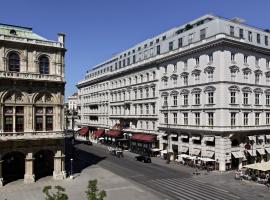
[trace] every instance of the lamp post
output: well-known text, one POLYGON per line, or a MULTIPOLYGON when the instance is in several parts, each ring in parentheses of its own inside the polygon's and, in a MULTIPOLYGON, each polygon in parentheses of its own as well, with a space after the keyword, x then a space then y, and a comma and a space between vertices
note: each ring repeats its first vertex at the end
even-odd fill
POLYGON ((75 178, 73 176, 73 158, 71 158, 70 161, 70 165, 71 169, 70 174, 70 179, 71 179, 75 178))

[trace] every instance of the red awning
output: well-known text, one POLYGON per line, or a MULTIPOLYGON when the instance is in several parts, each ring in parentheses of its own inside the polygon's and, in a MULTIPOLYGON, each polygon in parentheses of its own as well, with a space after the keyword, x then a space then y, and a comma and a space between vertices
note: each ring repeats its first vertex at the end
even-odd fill
POLYGON ((137 134, 133 134, 131 138, 131 140, 134 140, 146 142, 152 142, 154 141, 156 137, 155 135, 145 134, 139 133, 135 133, 137 134))
POLYGON ((95 131, 94 132, 93 134, 94 138, 98 138, 102 136, 104 134, 105 130, 106 129, 99 129, 95 131))
POLYGON ((84 136, 89 134, 89 127, 85 127, 81 128, 78 132, 78 134, 84 136))
POLYGON ((116 130, 111 130, 107 132, 106 135, 112 137, 121 137, 122 135, 122 131, 116 130))

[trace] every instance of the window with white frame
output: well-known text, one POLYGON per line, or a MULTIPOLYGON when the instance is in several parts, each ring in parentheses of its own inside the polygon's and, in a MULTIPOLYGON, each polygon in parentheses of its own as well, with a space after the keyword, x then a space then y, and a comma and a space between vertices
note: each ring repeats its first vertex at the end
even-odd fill
POLYGON ((213 112, 209 112, 208 115, 208 124, 209 126, 213 126, 214 124, 214 113, 213 112))
POLYGON ((246 127, 248 124, 248 123, 249 119, 248 121, 249 117, 248 119, 249 113, 244 113, 244 122, 243 123, 246 127))
POLYGON ((149 98, 149 90, 148 86, 145 90, 146 92, 146 98, 149 98))
POLYGON ((195 125, 199 126, 200 124, 200 113, 195 113, 195 125))
POLYGON ((154 120, 152 123, 152 127, 154 131, 155 129, 155 127, 156 125, 154 120))
POLYGON ((168 113, 164 113, 164 123, 167 124, 168 124, 168 113))
POLYGON ((248 33, 248 38, 249 42, 252 42, 252 32, 250 30, 248 33))
POLYGON ((152 107, 152 113, 154 116, 156 112, 155 109, 155 104, 153 102, 152 107))
POLYGON ((232 104, 236 104, 236 93, 237 92, 234 91, 230 92, 231 98, 230 104, 231 103, 232 104))
POLYGON ((177 106, 177 95, 174 95, 173 98, 173 105, 176 106, 177 106))
POLYGON ((255 125, 259 125, 260 124, 259 120, 260 116, 260 113, 255 113, 255 125))
POLYGON ((195 105, 200 105, 200 93, 195 93, 195 105))
POLYGON ((175 77, 172 78, 174 86, 178 85, 177 84, 177 78, 175 77))
POLYGON ((188 94, 184 94, 183 97, 183 103, 186 107, 188 104, 188 94))
POLYGON ((137 115, 137 105, 134 105, 134 114, 137 115))
POLYGON ((174 124, 177 124, 177 113, 173 113, 173 116, 174 124))
POLYGON ((137 99, 137 90, 134 90, 134 98, 137 99))
POLYGON ((177 72, 177 63, 175 63, 174 66, 174 72, 177 72))
POLYGON ((168 98, 169 97, 165 96, 163 98, 163 106, 168 106, 168 98))
POLYGON ((270 76, 266 76, 266 84, 269 85, 270 85, 270 76))
POLYGON ((149 105, 147 104, 145 104, 146 112, 147 116, 149 113, 149 105))
POLYGON ((214 104, 214 92, 208 92, 208 104, 214 104))
POLYGON ((155 87, 152 87, 152 97, 155 97, 155 87))
POLYGON ((199 84, 200 82, 200 74, 198 73, 194 75, 195 83, 195 84, 199 84))
POLYGON ((231 61, 234 62, 235 60, 235 53, 232 52, 231 55, 231 61))
POLYGON ((149 128, 149 123, 150 122, 146 121, 146 130, 150 129, 149 128))
POLYGON ((188 113, 183 113, 184 118, 183 116, 184 121, 184 125, 188 125, 188 113))
POLYGON ((197 57, 195 58, 196 64, 196 66, 198 66, 200 61, 199 57, 197 57))
POLYGON ((269 107, 270 103, 270 94, 266 94, 266 105, 268 105, 269 107))
POLYGON ((149 73, 146 73, 146 79, 148 83, 149 80, 149 73))
POLYGON ((260 74, 255 74, 255 84, 259 84, 260 80, 260 74))
POLYGON ((270 113, 266 113, 266 125, 269 125, 270 123, 270 113))
POLYGON ((188 86, 188 76, 184 76, 183 78, 184 84, 184 86, 188 86))
POLYGON ((152 73, 153 80, 157 79, 156 78, 156 72, 154 70, 152 73))
POLYGON ((192 33, 188 35, 188 44, 192 43, 194 38, 194 34, 192 33))
POLYGON ((207 72, 208 82, 213 82, 213 76, 214 72, 213 71, 209 71, 207 72))
POLYGON ((143 97, 143 89, 140 89, 140 99, 144 98, 143 97))
POLYGON ((236 71, 231 71, 231 81, 235 82, 236 78, 236 71))
POLYGON ((187 70, 188 65, 188 61, 186 59, 184 62, 184 70, 187 70))
POLYGON ((248 105, 248 99, 249 93, 245 92, 243 94, 243 103, 244 105, 248 105))
POLYGON ((165 89, 168 85, 168 79, 165 78, 164 80, 163 78, 163 82, 165 89))
POLYGON ((259 93, 255 93, 255 105, 260 105, 260 94, 259 93))
POLYGON ((140 109, 140 113, 142 116, 143 112, 143 105, 141 104, 139 105, 140 109))
POLYGON ((209 53, 211 54, 208 54, 209 63, 212 63, 213 61, 213 53, 209 53))
POLYGON ((245 83, 247 83, 249 79, 249 73, 248 72, 244 72, 244 79, 245 83))
POLYGON ((247 62, 248 60, 248 56, 246 55, 244 55, 244 64, 245 64, 249 63, 247 62))
POLYGON ((231 114, 231 126, 235 126, 236 124, 236 114, 237 113, 233 112, 231 114))

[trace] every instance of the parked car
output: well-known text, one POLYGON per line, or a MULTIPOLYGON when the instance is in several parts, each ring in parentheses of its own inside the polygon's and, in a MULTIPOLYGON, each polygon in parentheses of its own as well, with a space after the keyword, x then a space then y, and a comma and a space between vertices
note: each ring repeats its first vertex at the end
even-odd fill
POLYGON ((138 155, 140 156, 136 156, 135 158, 138 162, 139 161, 146 163, 151 163, 151 158, 148 156, 142 155, 138 155))
POLYGON ((91 141, 87 140, 82 140, 84 141, 79 141, 82 143, 88 145, 92 145, 93 143, 91 141))

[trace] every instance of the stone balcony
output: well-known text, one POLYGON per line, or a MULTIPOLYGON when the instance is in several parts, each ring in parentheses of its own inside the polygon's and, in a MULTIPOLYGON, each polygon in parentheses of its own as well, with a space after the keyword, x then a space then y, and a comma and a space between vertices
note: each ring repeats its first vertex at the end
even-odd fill
POLYGON ((65 131, 30 131, 28 132, 0 132, 0 141, 17 140, 28 140, 45 139, 58 139, 63 138, 65 137, 64 132, 65 131))
POLYGON ((6 78, 10 79, 25 80, 42 81, 62 82, 64 82, 64 78, 62 76, 56 75, 48 75, 36 73, 20 72, 14 72, 0 71, 0 78, 6 78))

